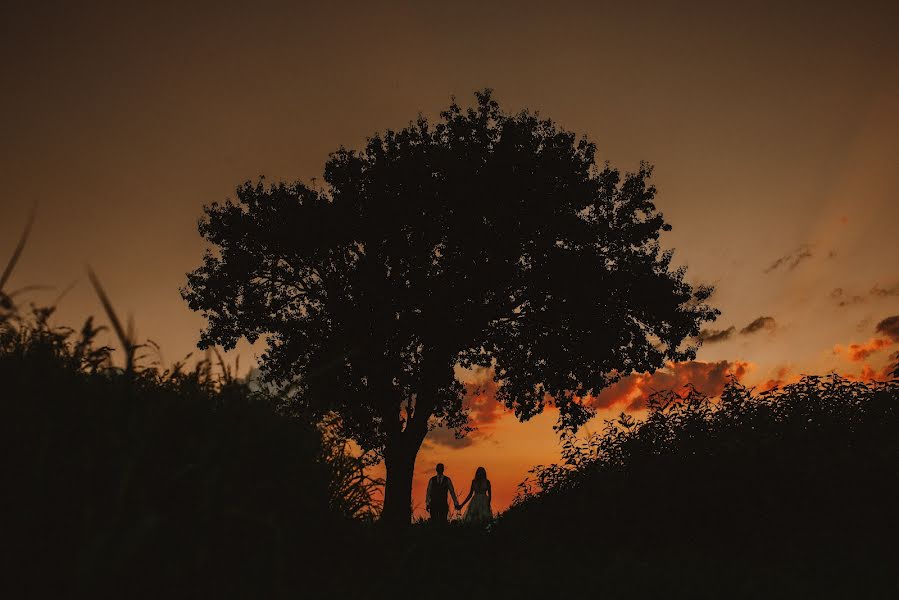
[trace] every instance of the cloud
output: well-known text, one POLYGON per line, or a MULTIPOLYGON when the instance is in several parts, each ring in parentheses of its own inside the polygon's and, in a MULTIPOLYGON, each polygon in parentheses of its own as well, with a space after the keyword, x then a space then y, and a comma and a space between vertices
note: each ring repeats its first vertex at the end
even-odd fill
POLYGON ((700 391, 710 396, 720 395, 731 376, 741 380, 751 367, 750 363, 739 361, 734 362, 724 360, 716 362, 692 361, 680 363, 669 363, 665 368, 653 373, 632 374, 623 378, 602 391, 598 396, 591 399, 590 404, 593 408, 608 408, 619 405, 626 410, 637 410, 645 407, 648 397, 656 391, 681 388, 688 383, 692 384, 700 391))
POLYGON ((887 288, 881 288, 878 283, 874 285, 869 292, 870 295, 877 297, 890 297, 899 296, 899 282, 891 287, 887 288))
POLYGON ((463 403, 463 407, 469 409, 469 419, 472 425, 480 429, 490 426, 504 415, 505 408, 496 398, 498 390, 498 385, 493 379, 493 371, 487 371, 488 375, 482 379, 474 382, 465 383, 466 393, 463 403))
POLYGON ((428 433, 425 443, 432 446, 437 445, 458 449, 469 447, 481 439, 488 437, 493 424, 503 416, 505 409, 501 403, 496 400, 497 384, 493 379, 493 370, 485 370, 480 378, 475 381, 465 383, 466 392, 463 401, 463 409, 469 410, 469 423, 475 429, 462 438, 457 438, 454 430, 441 427, 435 428, 428 433))
POLYGON ((893 344, 893 340, 885 338, 871 338, 868 342, 860 344, 855 343, 849 344, 847 348, 840 345, 834 346, 833 353, 838 355, 845 353, 848 359, 853 362, 860 362, 866 359, 872 354, 893 344))
POLYGON ((878 333, 887 337, 894 342, 899 342, 899 315, 893 315, 882 320, 876 325, 875 330, 878 333))
POLYGON ((830 294, 830 297, 841 307, 862 303, 866 300, 863 297, 858 295, 847 295, 844 289, 840 287, 833 289, 830 294))
POLYGON ((772 331, 776 329, 777 325, 775 319, 769 316, 762 316, 757 318, 740 330, 740 334, 747 335, 762 330, 772 331))
MULTIPOLYGON (((880 337, 873 337, 864 343, 852 343, 845 347, 838 344, 834 346, 833 353, 837 355, 845 354, 851 362, 862 362, 875 353, 899 342, 899 315, 895 315, 884 318, 876 324, 875 331, 880 337)), ((866 364, 864 370, 867 374, 877 373, 866 364)), ((888 366, 879 376, 884 377, 891 370, 888 366)), ((890 356, 892 366, 899 352, 890 356)))
MULTIPOLYGON (((711 329, 703 329, 696 338, 704 343, 715 343, 727 341, 733 337, 737 331, 735 326, 731 326, 726 329, 719 330, 711 329)), ((761 330, 772 331, 778 328, 776 321, 773 317, 767 316, 762 316, 757 318, 740 330, 738 334, 745 335, 752 334, 761 330)))
POLYGON ((869 298, 880 298, 899 297, 899 283, 893 285, 888 287, 881 287, 879 284, 875 283, 865 296, 857 294, 849 294, 841 287, 834 288, 829 295, 840 307, 850 306, 867 302, 869 298))
MULTIPOLYGON (((585 399, 586 404, 597 409, 619 406, 623 410, 637 410, 645 408, 648 397, 654 392, 667 389, 679 389, 690 382, 703 393, 713 397, 720 395, 731 376, 741 381, 752 367, 748 362, 723 360, 716 362, 693 361, 678 363, 668 363, 664 368, 652 373, 633 374, 625 377, 603 390, 599 395, 585 399)), ((497 385, 492 379, 492 371, 484 371, 488 376, 471 383, 466 383, 466 397, 462 404, 469 409, 470 422, 477 429, 459 440, 451 429, 437 428, 429 432, 425 441, 425 446, 440 446, 456 449, 467 448, 491 436, 492 424, 501 419, 506 411, 496 399, 497 385)))
POLYGON ((869 380, 885 380, 887 377, 888 367, 884 367, 880 372, 870 366, 866 364, 864 364, 858 379, 866 381, 869 380))
POLYGON ((885 366, 878 370, 865 363, 859 374, 846 373, 842 375, 850 380, 871 381, 869 380, 884 381, 889 381, 892 377, 892 372, 896 367, 898 361, 899 363, 899 350, 890 355, 889 360, 885 366))
POLYGON ((788 366, 781 366, 776 369, 774 377, 769 378, 768 380, 758 386, 759 391, 765 391, 770 390, 776 387, 782 387, 788 384, 794 383, 800 380, 801 376, 792 372, 788 366))
POLYGON ((793 270, 804 260, 813 256, 811 250, 811 246, 807 244, 803 244, 794 251, 775 260, 770 266, 763 271, 769 273, 784 266, 787 270, 793 270))
MULTIPOLYGON (((891 357, 891 362, 879 370, 876 369, 867 364, 863 364, 859 372, 849 372, 843 371, 839 373, 840 376, 853 381, 885 381, 890 379, 890 372, 899 358, 899 352, 895 352, 891 357)), ((793 372, 788 366, 782 366, 777 369, 775 375, 763 383, 756 386, 757 391, 767 391, 776 387, 781 388, 787 385, 793 384, 802 380, 803 375, 799 373, 793 372)))
POLYGON ((899 378, 899 350, 890 355, 887 365, 884 369, 884 379, 888 376, 894 376, 899 378))
POLYGON ((732 337, 736 330, 734 326, 728 328, 723 330, 705 329, 700 332, 698 339, 704 343, 716 343, 726 341, 732 337))
POLYGON ((762 391, 773 389, 777 387, 782 387, 789 382, 790 368, 785 366, 783 367, 778 367, 773 377, 770 378, 762 384, 757 387, 762 391))
POLYGON ((438 427, 428 432, 424 444, 427 446, 442 446, 455 449, 461 449, 471 446, 476 442, 473 438, 473 434, 469 434, 464 437, 457 438, 454 430, 442 427, 438 427))

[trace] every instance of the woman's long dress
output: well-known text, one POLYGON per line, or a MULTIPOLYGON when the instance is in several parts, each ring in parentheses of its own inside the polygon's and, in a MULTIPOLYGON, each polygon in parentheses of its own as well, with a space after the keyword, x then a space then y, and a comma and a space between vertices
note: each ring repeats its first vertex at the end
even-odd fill
POLYGON ((473 496, 463 516, 464 521, 469 522, 487 522, 492 520, 493 516, 490 504, 490 500, 487 494, 487 485, 476 482, 472 482, 473 496))

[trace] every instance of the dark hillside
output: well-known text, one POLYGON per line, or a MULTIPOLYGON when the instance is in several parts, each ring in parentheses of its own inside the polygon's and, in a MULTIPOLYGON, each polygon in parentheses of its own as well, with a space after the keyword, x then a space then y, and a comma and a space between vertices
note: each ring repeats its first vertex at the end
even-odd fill
POLYGON ((423 523, 401 531, 345 519, 371 513, 367 490, 352 472, 355 464, 315 427, 278 412, 273 399, 230 378, 214 377, 207 362, 194 369, 111 368, 108 349, 96 347, 90 322, 79 332, 49 327, 45 311, 28 321, 6 317, 0 339, 0 431, 5 482, 2 503, 6 583, 18 596, 171 597, 417 597, 458 598, 598 596, 608 598, 894 597, 899 468, 899 382, 858 383, 835 376, 806 378, 785 388, 759 394, 735 383, 716 402, 694 391, 657 394, 643 423, 623 417, 598 435, 565 440, 562 464, 535 468, 517 504, 486 529, 455 524, 441 531, 423 523))
POLYGON ((156 597, 174 593, 267 596, 297 584, 294 578, 333 570, 320 568, 336 552, 339 518, 329 511, 331 475, 316 428, 278 415, 261 394, 254 394, 243 384, 214 379, 206 362, 193 371, 147 369, 128 374, 109 366, 107 349, 93 347, 90 322, 79 334, 49 327, 39 312, 37 323, 5 323, 0 340, 0 426, 4 480, 3 506, 4 562, 14 575, 6 583, 19 582, 19 594, 36 595, 94 591, 132 598, 137 592, 156 597))
POLYGON ((598 577, 610 592, 658 594, 677 591, 684 596, 729 597, 848 597, 899 590, 892 573, 896 550, 899 449, 899 383, 858 383, 835 376, 806 378, 785 388, 758 394, 734 382, 717 404, 692 389, 681 395, 668 392, 653 397, 649 417, 640 424, 624 418, 588 440, 567 442, 564 465, 535 469, 530 492, 499 521, 493 541, 503 548, 516 548, 516 560, 567 576, 549 577, 545 585, 574 590, 584 585, 584 577, 598 577))

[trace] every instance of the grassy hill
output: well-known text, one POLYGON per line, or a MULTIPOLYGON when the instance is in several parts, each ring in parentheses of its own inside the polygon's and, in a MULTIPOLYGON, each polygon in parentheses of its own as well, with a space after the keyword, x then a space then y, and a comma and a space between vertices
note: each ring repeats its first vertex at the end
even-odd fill
POLYGON ((268 397, 240 382, 213 376, 208 361, 188 370, 182 364, 166 371, 150 368, 127 371, 110 366, 109 349, 94 346, 95 330, 90 320, 79 332, 48 326, 49 311, 37 311, 35 319, 7 318, 0 326, 0 434, 4 479, 3 505, 4 565, 12 575, 4 580, 18 597, 91 593, 123 597, 185 595, 271 596, 298 586, 307 575, 326 582, 336 570, 330 559, 341 551, 341 537, 351 524, 346 519, 353 484, 315 426, 278 414, 268 397))
POLYGON ((96 347, 92 321, 78 331, 50 327, 50 311, 37 311, 28 319, 9 313, 0 320, 0 434, 4 477, 3 510, 5 585, 17 597, 182 597, 565 597, 894 597, 899 473, 899 381, 860 383, 833 376, 812 378, 762 394, 733 383, 717 401, 691 390, 657 394, 643 423, 623 417, 592 437, 566 439, 561 464, 535 468, 515 505, 488 528, 453 526, 439 531, 423 523, 398 532, 371 523, 370 483, 359 476, 359 464, 319 428, 279 411, 277 399, 228 377, 214 376, 208 361, 192 369, 114 368, 108 348, 96 347))

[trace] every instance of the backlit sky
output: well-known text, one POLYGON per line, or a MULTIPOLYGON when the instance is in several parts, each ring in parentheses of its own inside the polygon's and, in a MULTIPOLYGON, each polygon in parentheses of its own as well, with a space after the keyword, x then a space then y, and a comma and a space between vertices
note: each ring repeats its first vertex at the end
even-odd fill
MULTIPOLYGON (((644 390, 691 380, 713 394, 730 372, 753 384, 831 370, 859 376, 881 372, 899 339, 877 323, 899 312, 899 20, 894 3, 568 2, 481 2, 467 3, 253 3, 243 8, 222 1, 186 9, 181 3, 5 3, 2 9, 0 123, 0 262, 10 253, 34 203, 38 204, 36 227, 9 288, 45 283, 58 289, 30 294, 35 303, 49 302, 72 281, 78 282, 62 301, 56 322, 72 325, 101 310, 83 274, 86 263, 95 268, 120 312, 133 314, 140 335, 160 342, 167 362, 191 352, 203 323, 178 296, 186 272, 198 265, 204 248, 195 228, 203 204, 226 199, 238 183, 264 175, 270 180, 319 178, 328 153, 341 145, 357 147, 374 131, 404 126, 420 112, 433 118, 455 96, 467 103, 474 90, 490 86, 505 109, 532 108, 598 143, 601 159, 628 170, 644 159, 654 163, 659 205, 675 229, 663 239, 693 280, 716 284, 715 303, 723 313, 695 363, 626 381, 601 397, 598 421, 638 403, 644 390)), ((549 414, 522 426, 496 408, 488 396, 475 408, 483 428, 465 443, 436 432, 419 456, 415 502, 423 505, 422 485, 439 459, 463 489, 477 465, 486 466, 501 508, 507 505, 528 468, 559 456, 549 414)), ((245 345, 236 351, 247 366, 255 352, 245 345)))

